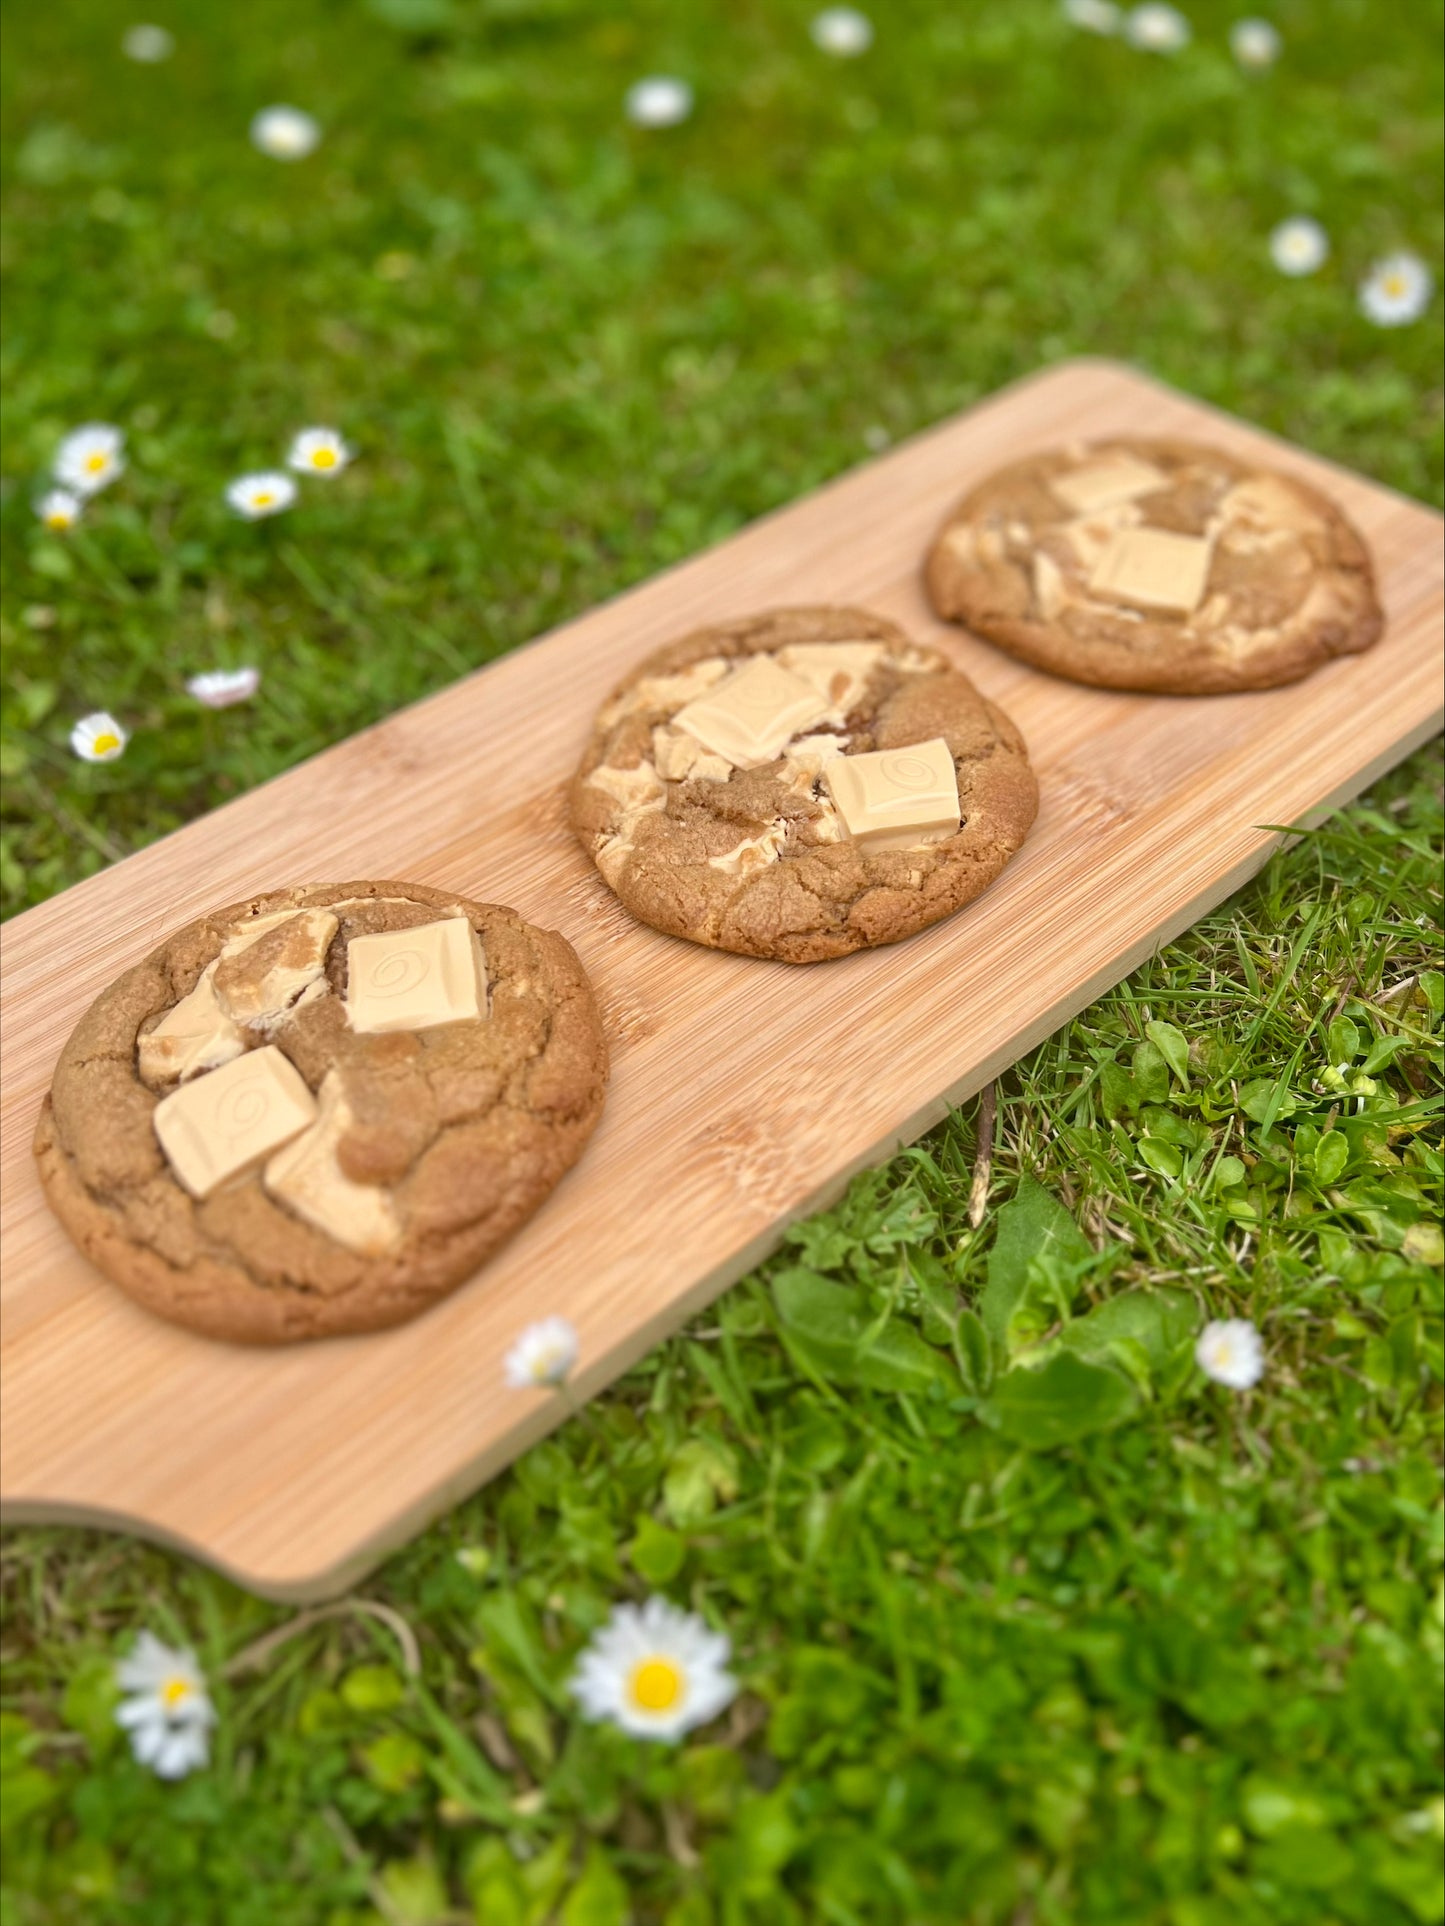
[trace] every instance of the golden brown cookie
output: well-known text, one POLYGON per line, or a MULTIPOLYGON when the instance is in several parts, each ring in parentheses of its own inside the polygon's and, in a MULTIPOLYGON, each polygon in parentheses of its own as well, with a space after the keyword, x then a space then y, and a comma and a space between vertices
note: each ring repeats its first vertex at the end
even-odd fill
POLYGON ((150 1310, 212 1337, 274 1343, 376 1329, 410 1318, 467 1278, 533 1212, 579 1156, 601 1112, 607 1073, 606 1047, 589 984, 569 944, 509 911, 410 883, 366 882, 276 891, 215 911, 181 929, 96 998, 62 1050, 34 1144, 47 1199, 76 1243, 108 1277, 150 1310))
POLYGON ((1215 448, 1176 441, 1123 438, 1061 448, 1016 462, 976 486, 949 516, 926 562, 927 587, 936 610, 1045 671, 1100 686, 1180 694, 1205 694, 1266 688, 1295 681, 1334 657, 1368 649, 1384 627, 1364 542, 1338 508, 1302 480, 1245 463, 1215 448))
POLYGON ((610 887, 633 915, 663 932, 743 954, 805 964, 900 940, 953 913, 985 890, 1021 844, 1037 810, 1037 788, 1018 729, 938 652, 915 645, 894 622, 858 609, 802 608, 774 611, 697 630, 646 659, 603 705, 571 792, 572 825, 610 887))

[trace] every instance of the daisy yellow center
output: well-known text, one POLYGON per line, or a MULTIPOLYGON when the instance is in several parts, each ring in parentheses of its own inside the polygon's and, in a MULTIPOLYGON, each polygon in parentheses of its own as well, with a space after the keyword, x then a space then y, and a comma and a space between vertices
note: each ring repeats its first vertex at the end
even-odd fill
POLYGON ((1404 276, 1397 274, 1393 274, 1385 277, 1383 284, 1385 292, 1392 297, 1397 298, 1403 295, 1406 291, 1406 282, 1404 276))
POLYGON ((670 1659, 653 1654, 639 1662, 633 1670, 629 1683, 630 1694, 635 1704, 644 1711, 661 1713, 673 1709, 682 1694, 684 1679, 681 1669, 670 1659))
POLYGON ((87 456, 85 460, 86 471, 93 474, 101 472, 107 464, 107 457, 103 452, 97 451, 87 456))
POLYGON ((336 455, 334 450, 327 448, 320 448, 313 453, 313 465, 319 468, 329 468, 335 465, 336 455))
POLYGON ((270 506, 274 498, 272 494, 268 491, 263 491, 256 494, 253 499, 255 506, 260 507, 270 506))
POLYGON ((160 1692, 162 1702, 168 1710, 173 1710, 186 1698, 190 1695, 192 1688, 188 1681, 177 1676, 165 1681, 160 1692))
POLYGON ((104 754, 120 748, 120 742, 118 736, 110 732, 101 732, 94 737, 92 748, 96 754, 104 754))
POLYGON ((54 510, 46 518, 48 526, 55 529, 64 529, 70 525, 71 517, 67 510, 54 510))

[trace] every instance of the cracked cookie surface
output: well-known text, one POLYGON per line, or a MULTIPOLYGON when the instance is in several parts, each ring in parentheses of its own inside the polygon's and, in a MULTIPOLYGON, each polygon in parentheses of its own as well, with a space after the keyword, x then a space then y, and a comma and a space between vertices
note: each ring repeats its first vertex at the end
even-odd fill
POLYGON ((606 1047, 591 988, 570 945, 509 911, 410 883, 362 882, 262 894, 189 923, 97 997, 62 1051, 37 1129, 35 1149, 48 1201, 77 1245, 111 1280, 152 1311, 212 1337, 266 1343, 373 1330, 409 1319, 465 1279, 531 1215, 580 1154, 601 1112, 607 1075, 606 1047), (348 946, 351 940, 450 924, 459 918, 470 928, 461 940, 485 961, 485 1013, 470 1021, 432 1019, 430 1027, 365 1033, 348 1020, 348 946), (161 1145, 154 1113, 174 1097, 262 1064, 264 1051, 313 1120, 270 1156, 197 1196, 161 1145))
POLYGON ((661 931, 732 952, 799 963, 825 960, 907 937, 961 908, 988 887, 1023 841, 1037 809, 1037 787, 1019 731, 939 651, 918 646, 893 622, 861 609, 818 607, 778 610, 697 630, 648 657, 603 705, 571 791, 572 826, 608 884, 631 914, 661 931), (830 793, 827 766, 834 758, 900 750, 942 738, 956 771, 961 822, 955 833, 902 848, 868 847, 852 841, 830 793), (676 722, 685 709, 697 716, 759 658, 771 658, 760 674, 774 678, 773 714, 796 719, 798 731, 780 744, 757 738, 750 756, 740 736, 706 725, 707 742, 676 722))
POLYGON ((935 610, 1045 671, 1094 685, 1162 693, 1205 694, 1268 688, 1295 681, 1336 656, 1364 651, 1383 629, 1367 547, 1348 520, 1323 494, 1294 477, 1248 465, 1216 448, 1179 441, 1130 438, 1067 446, 1017 462, 984 480, 950 514, 926 561, 926 582, 935 610))

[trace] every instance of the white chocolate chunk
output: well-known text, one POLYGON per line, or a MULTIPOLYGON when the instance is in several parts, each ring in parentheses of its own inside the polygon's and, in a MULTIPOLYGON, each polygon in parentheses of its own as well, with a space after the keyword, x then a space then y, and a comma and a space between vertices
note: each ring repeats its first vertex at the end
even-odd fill
POLYGON ((733 772, 733 765, 726 757, 703 750, 695 760, 689 773, 690 780, 729 781, 733 772))
POLYGON ((782 779, 798 790, 810 790, 827 763, 844 754, 848 737, 829 733, 802 735, 785 746, 782 779))
POLYGON ((787 834, 786 820, 779 819, 756 837, 744 839, 734 849, 709 859, 709 866, 729 875, 736 875, 767 866, 777 860, 787 834))
POLYGON ((269 1029, 287 1015, 303 994, 323 978, 329 947, 338 927, 338 919, 327 908, 296 912, 266 932, 252 934, 234 950, 228 943, 218 961, 217 1001, 228 1016, 243 1024, 269 1029))
POLYGON ((653 731, 653 761, 657 774, 666 781, 679 781, 685 779, 701 751, 701 747, 694 737, 660 724, 653 731))
POLYGON ((153 1028, 138 1039, 138 1068, 141 1079, 153 1087, 176 1079, 183 1080, 217 1068, 246 1053, 248 1040, 242 1030, 221 1007, 215 994, 214 980, 219 958, 207 965, 192 990, 168 1011, 153 1028))
POLYGON ((1090 576, 1090 592, 1148 607, 1190 614, 1198 605, 1205 591, 1212 553, 1211 542, 1150 527, 1133 527, 1119 530, 1090 576))
POLYGON ((924 743, 835 760, 826 766, 822 776, 851 841, 871 850, 915 847, 955 834, 960 826, 960 810, 954 757, 942 737, 924 743))
POLYGON ((364 1035, 421 1030, 457 1022, 478 1020, 488 1014, 487 978, 480 938, 468 919, 450 918, 411 928, 353 937, 348 944, 347 1013, 352 1029, 364 1035))
POLYGON ((241 953, 263 935, 289 921, 300 912, 294 907, 243 919, 233 926, 219 953, 222 958, 241 953))
POLYGON ((1160 470, 1126 453, 1109 454, 1079 469, 1049 478, 1049 488, 1075 515, 1087 515, 1152 492, 1167 485, 1167 478, 1160 470))
POLYGON ((777 659, 785 668, 807 681, 817 690, 840 721, 861 699, 873 671, 886 652, 883 643, 864 641, 845 641, 836 643, 789 645, 778 651, 777 659))
POLYGON ((262 1176, 266 1190, 308 1222, 353 1251, 363 1255, 378 1255, 394 1248, 403 1234, 400 1217, 393 1195, 384 1187, 356 1183, 341 1170, 337 1154, 339 1144, 354 1121, 338 1071, 328 1071, 318 1093, 318 1113, 310 1128, 270 1159, 262 1176))
POLYGON ((631 838, 619 835, 607 838, 598 845, 595 852, 596 865, 606 880, 614 886, 634 848, 631 838))
POLYGON ((1056 562, 1043 549, 1035 549, 1033 560, 1034 594, 1041 613, 1047 619, 1053 619, 1067 600, 1063 574, 1056 562))
POLYGON ((644 760, 630 770, 603 763, 585 778, 590 785, 601 789, 630 812, 665 806, 665 790, 652 763, 644 760))
POLYGON ((309 1126, 316 1114, 316 1103, 302 1076, 278 1048, 269 1044, 182 1086, 156 1104, 152 1119, 156 1135, 176 1177, 194 1197, 205 1198, 222 1183, 255 1165, 309 1126))
POLYGON ((612 699, 602 710, 600 719, 604 727, 610 727, 627 716, 644 711, 671 712, 704 693, 727 676, 731 665, 724 657, 706 657, 686 669, 671 674, 644 678, 612 699))
POLYGON ((831 706, 813 685, 786 669, 768 655, 753 656, 713 690, 686 706, 673 718, 674 726, 691 734, 707 748, 741 768, 757 767, 772 761, 793 736, 825 718, 831 706))

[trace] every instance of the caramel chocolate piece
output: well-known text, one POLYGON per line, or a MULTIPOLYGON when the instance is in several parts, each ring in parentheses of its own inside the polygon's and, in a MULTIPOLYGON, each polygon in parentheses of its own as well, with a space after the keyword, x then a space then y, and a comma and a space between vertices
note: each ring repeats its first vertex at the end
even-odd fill
POLYGON ((687 705, 673 717, 673 725, 688 732, 704 745, 740 768, 751 768, 773 761, 792 737, 826 717, 831 704, 810 682, 788 670, 766 654, 753 657, 713 690, 687 705))
POLYGON ((1087 515, 1134 499, 1168 485, 1168 477, 1151 465, 1123 452, 1108 455, 1083 467, 1049 478, 1048 484, 1052 492, 1077 515, 1087 515))
POLYGON ((137 1060, 140 1079, 153 1087, 175 1080, 184 1080, 215 1069, 243 1055, 248 1047, 248 1037, 219 1004, 213 982, 220 958, 207 965, 191 991, 162 1016, 158 1024, 137 1038, 137 1060))
POLYGON ((465 917, 454 917, 412 928, 354 937, 348 943, 347 1013, 353 1030, 368 1034, 413 1031, 485 1017, 488 1011, 487 980, 479 935, 465 917))
POLYGON ((822 777, 851 841, 865 848, 877 850, 916 847, 955 834, 961 826, 955 762, 945 739, 935 738, 917 745, 833 759, 823 766, 822 777))
POLYGON ((1210 567, 1212 544, 1207 540, 1148 527, 1133 526, 1118 531, 1095 568, 1090 580, 1090 592, 1141 605, 1186 614, 1194 612, 1202 599, 1210 567))
POLYGON ((358 1254, 377 1255, 395 1247, 403 1232, 393 1195, 385 1187, 355 1182, 340 1169, 338 1147, 355 1120, 338 1073, 331 1069, 324 1078, 318 1092, 318 1113, 310 1128, 270 1158, 262 1177, 266 1190, 315 1227, 358 1254))
POLYGON ((176 1177, 193 1196, 203 1199, 221 1184, 262 1160, 307 1127, 316 1115, 316 1102, 299 1072, 275 1045, 267 1045, 181 1086, 157 1104, 152 1116, 156 1135, 176 1177))

